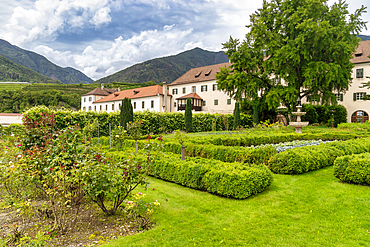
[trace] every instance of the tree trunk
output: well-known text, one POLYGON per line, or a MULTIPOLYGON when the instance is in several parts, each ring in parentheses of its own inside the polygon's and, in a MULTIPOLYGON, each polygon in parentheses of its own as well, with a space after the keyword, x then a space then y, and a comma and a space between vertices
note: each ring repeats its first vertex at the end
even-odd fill
POLYGON ((136 150, 135 152, 137 155, 138 151, 138 141, 136 141, 136 150))
POLYGON ((185 146, 182 145, 182 160, 185 160, 185 146))

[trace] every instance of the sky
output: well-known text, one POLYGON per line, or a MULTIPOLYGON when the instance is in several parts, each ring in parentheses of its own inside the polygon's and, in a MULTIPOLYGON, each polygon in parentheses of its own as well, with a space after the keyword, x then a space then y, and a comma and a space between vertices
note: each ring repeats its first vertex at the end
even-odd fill
MULTIPOLYGON (((95 80, 112 74, 135 64, 156 58, 173 55, 197 47, 211 51, 222 51, 222 43, 229 41, 230 36, 242 40, 248 31, 245 26, 249 24, 249 16, 262 6, 263 0, 248 1, 244 0, 1 0, 0 7, 0 38, 20 47, 43 55, 52 62, 63 67, 72 67, 79 70, 95 80)), ((370 6, 370 0, 348 0, 348 8, 351 14, 362 5, 370 6)), ((370 8, 367 14, 362 15, 363 20, 370 21, 370 8)), ((362 30, 361 34, 370 35, 370 24, 367 23, 368 30, 362 30)), ((327 4, 332 5, 336 0, 329 0, 327 4)))

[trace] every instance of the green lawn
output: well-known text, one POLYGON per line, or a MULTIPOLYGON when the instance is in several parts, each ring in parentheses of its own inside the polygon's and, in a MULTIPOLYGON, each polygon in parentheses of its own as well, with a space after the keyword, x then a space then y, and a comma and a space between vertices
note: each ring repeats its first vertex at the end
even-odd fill
POLYGON ((20 89, 28 85, 29 84, 10 84, 12 83, 7 84, 3 83, 5 84, 0 84, 0 90, 4 90, 11 91, 20 89))
POLYGON ((220 197, 167 182, 152 178, 150 180, 150 186, 146 198, 160 201, 161 205, 154 217, 157 228, 135 235, 119 239, 104 246, 240 246, 370 246, 370 214, 370 187, 342 183, 333 176, 333 168, 329 167, 321 170, 297 176, 283 175, 274 175, 274 181, 268 190, 245 200, 235 200, 220 197))

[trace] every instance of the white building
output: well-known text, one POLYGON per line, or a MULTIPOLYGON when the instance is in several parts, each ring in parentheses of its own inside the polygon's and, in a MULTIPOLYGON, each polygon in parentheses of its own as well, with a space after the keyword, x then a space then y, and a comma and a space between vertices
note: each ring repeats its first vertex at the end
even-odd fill
POLYGON ((102 89, 98 88, 82 96, 81 109, 85 111, 100 111, 111 112, 120 111, 121 103, 124 98, 130 98, 132 103, 134 112, 139 111, 146 111, 144 110, 160 112, 170 111, 169 107, 172 102, 172 96, 168 92, 166 82, 163 87, 158 85, 151 86, 120 91, 112 90, 109 92, 105 92, 103 87, 102 89))
POLYGON ((222 91, 218 90, 215 75, 219 72, 221 67, 227 67, 231 65, 230 62, 202 67, 193 68, 172 83, 168 85, 169 90, 175 99, 171 106, 174 112, 180 111, 184 112, 187 98, 192 98, 192 108, 194 111, 198 111, 210 113, 232 113, 235 106, 235 100, 231 99, 227 94, 222 91))

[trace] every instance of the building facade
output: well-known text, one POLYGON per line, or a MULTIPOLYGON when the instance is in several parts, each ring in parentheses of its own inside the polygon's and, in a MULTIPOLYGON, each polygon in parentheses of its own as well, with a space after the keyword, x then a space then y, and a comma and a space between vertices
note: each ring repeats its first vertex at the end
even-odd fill
POLYGON ((132 106, 134 112, 141 111, 152 111, 161 112, 170 111, 167 106, 170 106, 172 102, 172 96, 168 92, 166 82, 163 87, 158 85, 151 86, 120 91, 116 90, 111 90, 108 92, 102 92, 105 88, 98 88, 86 94, 81 97, 81 110, 86 111, 102 111, 110 113, 111 112, 120 111, 121 104, 123 99, 127 97, 131 99, 132 106))
POLYGON ((215 76, 220 70, 220 68, 230 66, 230 63, 219 64, 196 68, 191 69, 182 76, 173 82, 168 86, 170 92, 173 96, 174 100, 171 106, 172 111, 176 112, 185 110, 185 106, 187 98, 192 98, 192 109, 196 112, 219 113, 232 113, 235 106, 235 100, 231 99, 225 92, 218 90, 218 88, 215 76))

